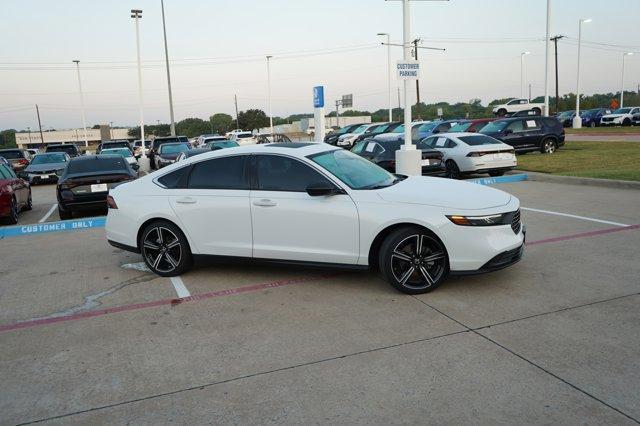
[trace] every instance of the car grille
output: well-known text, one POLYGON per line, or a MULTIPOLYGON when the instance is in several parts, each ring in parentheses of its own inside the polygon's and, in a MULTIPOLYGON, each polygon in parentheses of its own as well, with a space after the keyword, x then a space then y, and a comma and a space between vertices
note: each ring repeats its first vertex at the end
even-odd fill
POLYGON ((517 234, 520 232, 521 226, 520 210, 518 209, 514 214, 511 223, 511 227, 515 234, 517 234))
POLYGON ((614 118, 605 117, 601 119, 603 122, 613 122, 614 120, 614 118))

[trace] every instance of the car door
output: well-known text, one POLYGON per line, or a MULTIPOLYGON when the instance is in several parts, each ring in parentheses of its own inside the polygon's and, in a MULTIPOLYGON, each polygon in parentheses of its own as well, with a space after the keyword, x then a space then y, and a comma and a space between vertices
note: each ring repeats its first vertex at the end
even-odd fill
POLYGON ((254 174, 251 195, 251 213, 253 228, 253 257, 260 258, 332 263, 353 264, 358 262, 359 242, 359 224, 357 208, 349 195, 343 193, 327 196, 311 196, 305 191, 308 186, 315 183, 326 183, 338 187, 334 182, 322 173, 314 166, 293 157, 273 154, 255 155, 252 161, 254 174))
POLYGON ((205 160, 186 167, 188 176, 182 178, 184 183, 182 188, 167 189, 170 204, 182 226, 196 247, 193 251, 201 254, 246 257, 250 257, 252 249, 251 214, 249 203, 250 189, 249 191, 248 156, 234 155, 205 160))
POLYGON ((503 131, 504 135, 500 137, 503 142, 512 146, 517 150, 526 148, 526 144, 525 131, 523 124, 523 120, 517 119, 507 125, 504 132, 503 131))
POLYGON ((14 194, 19 207, 24 205, 28 199, 28 193, 29 189, 25 181, 17 177, 17 176, 11 167, 4 165, 0 165, 0 168, 2 168, 1 175, 6 179, 14 194))

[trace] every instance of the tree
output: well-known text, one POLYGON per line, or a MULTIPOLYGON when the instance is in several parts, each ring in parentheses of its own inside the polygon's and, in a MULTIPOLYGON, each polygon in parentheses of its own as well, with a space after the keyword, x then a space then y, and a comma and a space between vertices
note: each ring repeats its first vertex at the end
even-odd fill
MULTIPOLYGON (((160 124, 158 125, 153 125, 145 126, 145 138, 147 139, 151 136, 170 136, 170 126, 167 124, 160 124)), ((139 139, 140 137, 140 127, 138 126, 133 128, 129 129, 128 134, 131 137, 139 139)))
POLYGON ((223 113, 216 113, 209 118, 210 124, 214 132, 221 134, 223 134, 231 130, 232 130, 233 122, 234 121, 231 115, 223 113))
POLYGON ((187 118, 176 123, 176 131, 177 135, 184 135, 190 138, 209 133, 211 132, 211 124, 207 121, 203 120, 199 118, 187 118))
POLYGON ((241 111, 238 115, 238 120, 239 128, 250 130, 258 129, 269 125, 269 120, 264 111, 257 109, 250 109, 246 111, 241 111))
POLYGON ((8 129, 0 132, 0 147, 5 148, 12 148, 17 146, 16 144, 16 140, 15 136, 16 130, 14 129, 8 129))

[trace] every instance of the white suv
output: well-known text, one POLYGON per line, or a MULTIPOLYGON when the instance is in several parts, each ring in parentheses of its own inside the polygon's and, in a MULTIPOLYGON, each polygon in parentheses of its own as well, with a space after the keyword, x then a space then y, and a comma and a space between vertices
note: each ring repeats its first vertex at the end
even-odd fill
POLYGON ((531 103, 526 99, 513 99, 504 104, 495 105, 492 110, 494 114, 499 116, 503 116, 508 113, 513 113, 521 111, 533 111, 535 115, 540 115, 544 108, 544 103, 531 103))
POLYGON ((631 125, 633 120, 633 116, 640 113, 640 107, 626 107, 622 108, 618 108, 611 113, 603 116, 601 119, 600 124, 604 126, 615 125, 620 125, 627 126, 631 125))

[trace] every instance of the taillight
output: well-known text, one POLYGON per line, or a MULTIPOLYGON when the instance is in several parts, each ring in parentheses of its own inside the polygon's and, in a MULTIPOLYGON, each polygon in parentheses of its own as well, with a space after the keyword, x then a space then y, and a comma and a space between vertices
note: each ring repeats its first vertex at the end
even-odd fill
POLYGON ((18 163, 22 165, 28 165, 29 163, 29 161, 25 159, 22 159, 18 160, 18 163))
POLYGON ((468 154, 467 153, 467 157, 478 157, 482 156, 486 154, 485 152, 472 152, 468 154))
POLYGON ((118 209, 118 207, 113 197, 109 195, 108 195, 106 200, 108 208, 113 209, 118 209))

